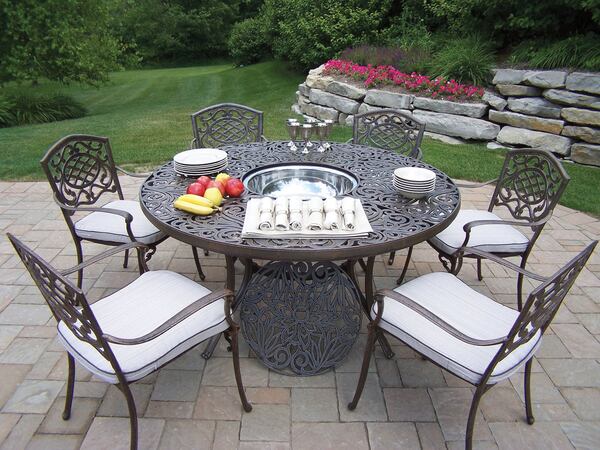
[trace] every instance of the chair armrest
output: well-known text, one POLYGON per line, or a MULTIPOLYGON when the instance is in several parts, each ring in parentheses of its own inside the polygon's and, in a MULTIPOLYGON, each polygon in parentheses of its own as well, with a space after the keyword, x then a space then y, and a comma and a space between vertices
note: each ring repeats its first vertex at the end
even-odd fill
POLYGON ((456 253, 460 255, 464 254, 473 255, 479 256, 483 258, 488 259, 513 270, 535 280, 543 282, 547 281, 549 278, 540 275, 520 267, 504 258, 499 257, 491 253, 478 249, 471 247, 461 247, 456 253))
POLYGON ((193 149, 197 147, 195 147, 196 143, 196 138, 192 138, 192 140, 190 142, 190 147, 188 148, 193 149))
POLYGON ((269 142, 267 138, 266 139, 265 135, 261 135, 261 142, 269 142))
POLYGON ((150 173, 136 173, 128 171, 124 169, 119 166, 115 166, 117 171, 118 171, 128 176, 136 178, 146 178, 152 174, 150 173))
POLYGON ((75 207, 67 205, 59 201, 54 194, 54 201, 58 204, 60 208, 74 213, 77 212, 101 212, 118 215, 124 218, 127 224, 131 223, 134 217, 129 213, 125 211, 120 210, 111 208, 98 207, 82 206, 75 207))
POLYGON ((456 183, 454 184, 458 187, 471 189, 472 188, 479 188, 493 183, 498 181, 498 177, 494 179, 485 182, 477 183, 456 183))
POLYGON ((198 311, 219 299, 233 296, 233 292, 229 290, 225 289, 223 290, 215 291, 195 301, 150 332, 142 336, 135 338, 121 338, 106 334, 102 336, 110 343, 122 345, 136 345, 151 341, 168 331, 198 311))
POLYGON ((65 276, 77 271, 97 262, 126 250, 135 248, 143 252, 149 250, 148 246, 142 243, 137 241, 131 242, 114 247, 90 258, 77 265, 59 272, 65 276))
POLYGON ((433 313, 407 297, 395 291, 386 289, 377 292, 376 296, 387 297, 402 304, 420 315, 452 336, 468 344, 479 346, 488 346, 501 344, 506 341, 506 336, 494 339, 483 340, 474 338, 467 335, 458 330, 433 313))
POLYGON ((496 225, 494 224, 504 225, 534 227, 543 225, 550 219, 550 215, 548 215, 540 220, 532 222, 523 221, 505 220, 501 219, 497 220, 493 219, 485 220, 477 220, 466 223, 463 227, 463 230, 468 233, 473 228, 478 226, 487 225, 496 225))

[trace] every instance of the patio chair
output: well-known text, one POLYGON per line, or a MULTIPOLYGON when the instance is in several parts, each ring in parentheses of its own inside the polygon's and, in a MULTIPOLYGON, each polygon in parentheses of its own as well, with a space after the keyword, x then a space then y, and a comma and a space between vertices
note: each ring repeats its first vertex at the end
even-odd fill
POLYGON ((476 387, 467 422, 465 449, 471 450, 475 419, 480 399, 491 387, 515 373, 524 365, 524 394, 527 423, 534 424, 530 390, 532 359, 540 345, 542 337, 572 285, 596 246, 596 240, 551 277, 543 277, 532 273, 504 259, 477 249, 469 249, 474 255, 492 260, 500 265, 541 282, 531 293, 520 312, 503 305, 469 287, 452 274, 443 272, 431 273, 412 280, 394 290, 382 290, 377 293, 371 311, 371 321, 368 326, 368 339, 356 392, 348 408, 355 410, 364 386, 375 341, 378 331, 385 330, 437 365, 476 387))
MULTIPOLYGON (((461 210, 451 225, 427 242, 438 252, 440 261, 449 272, 458 273, 462 265, 462 257, 458 258, 458 248, 468 247, 463 256, 477 259, 477 278, 482 281, 481 256, 471 252, 470 248, 477 248, 501 257, 521 256, 520 268, 525 268, 528 257, 536 241, 552 213, 570 179, 559 161, 548 151, 537 149, 516 149, 507 152, 503 167, 498 178, 484 183, 459 185, 468 188, 479 187, 496 182, 496 186, 487 211, 471 210, 461 210), (494 208, 504 206, 515 220, 505 220, 493 213, 494 208), (531 228, 533 235, 527 238, 517 227, 531 228)), ((523 274, 519 273, 517 282, 518 302, 520 310, 522 303, 523 274)), ((398 281, 400 285, 406 268, 398 281)))
POLYGON ((238 343, 237 339, 239 327, 231 317, 232 291, 224 290, 214 292, 177 273, 162 270, 149 272, 145 264, 144 252, 149 248, 140 242, 132 242, 112 248, 72 268, 59 272, 16 238, 9 233, 8 237, 45 299, 57 322, 58 337, 68 354, 68 376, 65 405, 62 417, 66 420, 70 419, 75 377, 75 360, 102 380, 117 386, 126 399, 130 422, 130 448, 137 449, 138 435, 136 406, 129 385, 155 371, 208 338, 227 330, 230 335, 235 377, 243 409, 249 413, 252 408, 245 395, 240 372, 238 343), (66 276, 102 259, 130 249, 137 249, 139 262, 144 273, 129 285, 91 305, 82 290, 71 282, 66 276))
MULTIPOLYGON (((148 257, 154 253, 157 245, 169 237, 149 222, 143 213, 138 201, 125 200, 119 180, 117 171, 133 177, 146 178, 148 175, 129 173, 114 164, 109 138, 87 135, 69 135, 52 145, 40 162, 54 193, 54 200, 60 208, 74 241, 77 253, 78 263, 83 261, 82 241, 88 241, 113 246, 129 242, 140 242, 147 245, 151 250, 148 257), (119 199, 107 203, 100 207, 90 206, 96 204, 104 193, 116 193, 119 199), (80 219, 74 222, 75 213, 92 213, 80 219)), ((201 279, 205 279, 195 248, 193 248, 196 266, 201 279)), ((83 267, 78 272, 77 286, 82 287, 83 267)), ((125 252, 123 268, 127 268, 129 251, 125 252)))
MULTIPOLYGON (((409 157, 422 160, 421 144, 425 128, 425 124, 405 113, 394 109, 377 109, 360 114, 354 115, 352 143, 366 145, 373 147, 391 150, 409 157)), ((388 260, 389 265, 393 264, 396 251, 390 253, 388 260)), ((407 260, 409 260, 412 252, 412 246, 408 251, 407 260)), ((364 264, 361 260, 361 265, 364 270, 364 264)))
POLYGON ((190 148, 207 148, 220 147, 224 145, 265 141, 263 134, 263 112, 246 106, 232 103, 223 103, 208 107, 191 114, 193 137, 190 148))

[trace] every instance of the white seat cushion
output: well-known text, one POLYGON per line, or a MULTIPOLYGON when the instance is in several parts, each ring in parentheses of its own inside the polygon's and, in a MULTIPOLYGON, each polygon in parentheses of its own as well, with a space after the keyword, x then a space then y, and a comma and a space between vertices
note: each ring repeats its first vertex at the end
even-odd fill
MULTIPOLYGON (((525 251, 529 241, 527 237, 515 228, 509 225, 483 225, 472 228, 468 246, 477 248, 484 251, 495 253, 520 253, 525 251)), ((462 246, 466 234, 462 228, 466 223, 477 220, 501 220, 501 218, 491 212, 475 210, 461 210, 453 222, 444 230, 429 241, 434 248, 450 255, 456 252, 462 246)))
MULTIPOLYGON (((142 336, 154 329, 196 300, 210 293, 208 289, 181 275, 168 271, 153 271, 145 273, 129 285, 113 294, 94 303, 91 307, 103 332, 119 338, 134 338, 142 336)), ((131 381, 144 377, 198 343, 228 328, 224 311, 224 299, 219 299, 187 318, 165 333, 146 343, 134 345, 109 344, 127 379, 131 381)), ((61 320, 58 325, 59 338, 69 352, 86 368, 104 380, 113 383, 119 382, 111 365, 92 345, 78 339, 61 320)))
MULTIPOLYGON (((93 212, 75 223, 75 231, 79 238, 121 243, 126 243, 131 241, 127 233, 125 219, 121 216, 115 214, 98 212, 93 212)), ((121 210, 130 213, 133 217, 131 224, 131 229, 136 240, 145 244, 152 244, 165 237, 165 234, 152 225, 142 212, 139 202, 128 200, 115 200, 103 206, 103 207, 121 210)))
MULTIPOLYGON (((515 322, 519 313, 477 292, 449 273, 439 272, 422 276, 400 286, 394 290, 421 305, 464 334, 472 338, 488 340, 506 336, 515 322)), ((500 345, 482 346, 468 344, 451 335, 416 312, 396 301, 386 297, 380 327, 402 340, 411 347, 454 374, 472 383, 478 383, 490 363, 500 348, 500 345)), ((492 384, 508 377, 512 374, 534 354, 541 341, 541 335, 539 331, 534 337, 511 353, 496 366, 488 382, 492 384)), ((375 303, 371 312, 373 319, 376 315, 377 305, 375 303)))

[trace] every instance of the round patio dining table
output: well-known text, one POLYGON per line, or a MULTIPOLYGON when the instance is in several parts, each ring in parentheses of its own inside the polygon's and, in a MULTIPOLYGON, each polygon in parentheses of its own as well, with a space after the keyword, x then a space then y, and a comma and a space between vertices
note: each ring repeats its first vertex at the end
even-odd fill
MULTIPOLYGON (((275 371, 292 375, 314 375, 330 370, 343 361, 351 349, 360 331, 362 312, 369 316, 374 294, 373 272, 375 256, 410 247, 436 235, 451 223, 460 208, 460 193, 452 180, 441 171, 423 162, 382 149, 346 143, 332 143, 328 151, 305 154, 291 151, 284 141, 230 145, 220 148, 228 153, 228 174, 238 177, 260 167, 286 163, 323 165, 351 172, 357 180, 357 185, 348 195, 360 199, 373 231, 365 237, 292 239, 245 238, 241 236, 248 199, 261 196, 247 191, 239 198, 226 198, 221 211, 209 216, 196 216, 174 209, 173 202, 193 180, 176 174, 171 161, 158 168, 146 179, 141 188, 140 199, 144 213, 155 226, 174 238, 200 248, 225 255, 227 270, 226 286, 232 290, 235 286, 234 264, 237 258, 244 264, 245 270, 241 285, 236 294, 236 307, 240 308, 242 331, 249 345, 262 362, 275 371), (436 173, 435 190, 422 199, 416 200, 403 197, 392 186, 393 169, 405 166, 426 167, 436 173), (366 259, 364 292, 360 289, 355 271, 355 264, 366 259), (270 261, 261 267, 254 260, 270 261)), ((379 341, 388 358, 394 355, 382 334, 379 341)))

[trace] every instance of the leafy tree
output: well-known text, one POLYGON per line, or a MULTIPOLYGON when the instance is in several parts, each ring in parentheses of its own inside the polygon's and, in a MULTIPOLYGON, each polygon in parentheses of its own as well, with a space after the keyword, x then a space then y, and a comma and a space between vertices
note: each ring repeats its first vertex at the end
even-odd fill
POLYGON ((31 0, 0 0, 0 22, 3 28, 0 37, 0 84, 12 80, 23 81, 30 80, 34 82, 43 77, 62 82, 80 82, 96 84, 107 79, 108 72, 118 68, 117 59, 121 50, 119 39, 111 34, 109 23, 111 3, 105 0, 47 0, 43 1, 31 0))

